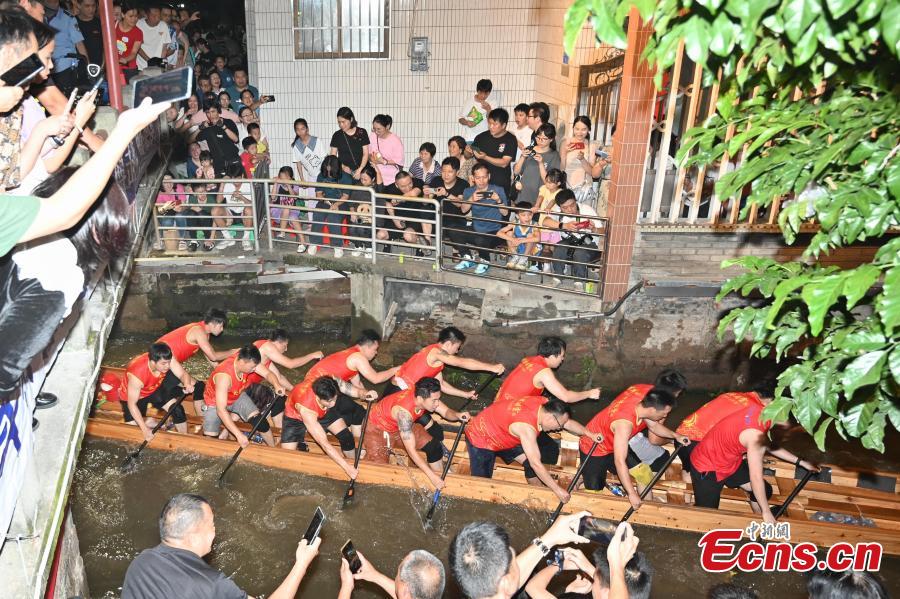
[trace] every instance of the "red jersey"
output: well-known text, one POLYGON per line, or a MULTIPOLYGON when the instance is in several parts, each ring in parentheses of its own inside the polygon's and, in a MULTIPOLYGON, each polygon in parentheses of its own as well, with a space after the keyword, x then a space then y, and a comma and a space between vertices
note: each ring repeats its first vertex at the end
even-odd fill
POLYGON ((712 428, 695 448, 691 454, 691 463, 694 470, 699 473, 708 472, 715 472, 718 481, 722 481, 734 473, 739 468, 747 450, 738 438, 743 431, 750 429, 757 430, 766 433, 771 427, 772 421, 760 422, 760 417, 763 407, 759 405, 752 405, 724 418, 712 428))
POLYGON ((494 451, 500 451, 513 448, 521 445, 521 440, 510 431, 510 426, 516 423, 525 423, 538 432, 540 429, 538 421, 538 411, 549 400, 542 396, 528 396, 501 402, 495 402, 472 419, 465 431, 467 442, 479 448, 494 451))
POLYGON ((742 409, 756 405, 762 406, 762 402, 756 392, 729 392, 718 396, 684 419, 676 430, 677 434, 686 436, 693 441, 701 441, 716 424, 726 417, 742 409))
POLYGON ((541 395, 544 391, 543 387, 536 387, 533 381, 534 377, 542 370, 549 368, 546 358, 542 356, 531 356, 525 358, 509 373, 498 391, 495 401, 503 401, 521 397, 541 395))
POLYGON ((315 412, 318 419, 323 418, 327 411, 318 404, 312 385, 315 379, 305 380, 299 384, 294 386, 286 403, 284 412, 287 417, 297 420, 302 420, 299 409, 295 406, 299 405, 315 412))
POLYGON ((250 377, 247 375, 240 375, 236 370, 236 354, 220 363, 212 372, 205 387, 204 396, 204 403, 208 406, 216 406, 216 377, 220 374, 225 374, 231 379, 231 385, 227 397, 227 405, 232 405, 246 388, 250 385, 250 377))
MULTIPOLYGON (((135 26, 130 31, 124 32, 118 24, 115 31, 116 39, 115 41, 119 57, 128 56, 134 52, 134 46, 138 43, 143 43, 143 32, 139 27, 135 26)), ((120 65, 120 69, 137 69, 136 55, 131 61, 120 65)))
POLYGON ((444 363, 440 363, 437 367, 428 366, 428 357, 432 350, 440 347, 440 344, 436 343, 425 347, 400 366, 400 370, 396 373, 395 378, 400 379, 406 384, 406 388, 412 388, 421 378, 428 377, 434 377, 442 371, 444 367, 444 363))
POLYGON ((179 362, 183 362, 192 356, 199 350, 199 346, 188 341, 187 336, 191 329, 197 326, 204 326, 204 322, 200 321, 187 324, 172 331, 166 334, 157 340, 158 343, 164 343, 168 345, 172 351, 173 357, 179 362))
POLYGON ((347 365, 347 360, 354 354, 360 351, 359 345, 354 346, 327 356, 314 365, 306 375, 306 379, 314 380, 322 376, 331 376, 345 381, 349 381, 358 373, 347 365))
POLYGON ((142 382, 143 386, 139 395, 139 400, 147 397, 159 388, 165 377, 165 372, 155 375, 150 371, 149 362, 149 353, 144 353, 132 359, 122 377, 118 392, 121 401, 127 401, 128 374, 132 375, 142 382))
MULTIPOLYGON (((254 372, 250 372, 247 376, 251 382, 248 384, 256 384, 261 383, 264 379, 259 375, 254 372)), ((271 341, 267 339, 262 339, 254 342, 253 341, 253 345, 262 352, 262 346, 271 341)), ((271 359, 264 358, 260 363, 264 368, 268 368, 271 364, 271 359)))
MULTIPOLYGON (((611 429, 611 425, 618 420, 624 420, 632 423, 633 427, 631 434, 632 437, 646 428, 646 423, 636 415, 636 408, 653 387, 653 385, 645 384, 637 384, 629 387, 614 399, 609 405, 594 416, 586 426, 587 430, 592 433, 602 432, 603 440, 597 446, 592 455, 601 456, 612 454, 614 450, 614 434, 611 429)), ((586 454, 591 448, 593 441, 584 435, 579 441, 579 449, 586 454)))
POLYGON ((398 423, 392 412, 394 407, 398 406, 407 411, 411 416, 414 421, 423 415, 427 410, 415 408, 415 393, 414 389, 410 388, 392 394, 380 400, 371 410, 370 419, 372 426, 381 431, 391 433, 395 433, 399 431, 398 423))

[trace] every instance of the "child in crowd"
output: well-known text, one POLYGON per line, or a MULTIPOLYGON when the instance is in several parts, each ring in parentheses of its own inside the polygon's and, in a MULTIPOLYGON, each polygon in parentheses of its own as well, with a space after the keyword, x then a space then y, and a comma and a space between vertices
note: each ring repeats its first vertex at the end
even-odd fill
POLYGON ((187 225, 185 217, 181 215, 183 209, 182 205, 188 200, 183 184, 174 184, 172 176, 167 174, 163 179, 161 189, 157 196, 155 204, 158 215, 159 238, 154 246, 156 250, 164 249, 163 240, 170 238, 179 238, 177 247, 179 251, 187 251, 187 232, 185 228, 187 225))
MULTIPOLYGON (((218 204, 212 211, 215 227, 219 230, 222 240, 216 245, 216 249, 225 249, 235 245, 237 232, 231 229, 232 224, 239 219, 242 225, 242 250, 247 251, 253 250, 254 245, 250 235, 253 230, 252 207, 251 209, 253 193, 250 183, 236 182, 222 183, 222 194, 217 198, 218 204)), ((235 163, 230 165, 226 173, 226 179, 244 179, 244 170, 242 166, 235 163)))
POLYGON ((240 154, 241 163, 244 169, 245 177, 249 179, 253 179, 256 167, 260 160, 258 153, 258 147, 256 141, 253 137, 249 136, 242 140, 242 146, 245 150, 240 154))
POLYGON ((269 153, 269 145, 267 139, 262 136, 260 125, 254 122, 247 125, 248 134, 257 142, 257 151, 260 157, 267 160, 270 158, 269 153))
POLYGON ((305 208, 305 199, 300 196, 300 185, 289 183, 294 180, 294 172, 292 166, 282 166, 279 171, 277 178, 280 183, 276 183, 273 189, 273 198, 271 212, 271 218, 280 230, 275 234, 276 239, 285 239, 287 230, 293 231, 300 245, 306 244, 306 239, 303 230, 303 225, 307 218, 307 212, 291 208, 305 208))
POLYGON ((527 124, 527 120, 529 109, 529 104, 521 103, 514 107, 514 124, 507 129, 517 138, 517 145, 520 152, 532 143, 532 138, 533 130, 527 124))
POLYGON ((433 179, 440 179, 440 167, 434 159, 437 150, 435 144, 429 142, 425 142, 420 146, 419 155, 412 163, 408 172, 412 175, 414 179, 418 179, 424 182, 427 187, 433 179))
MULTIPOLYGON (((547 171, 544 181, 544 185, 540 187, 538 194, 538 204, 535 210, 538 214, 538 225, 542 226, 556 204, 556 197, 561 190, 566 188, 566 174, 559 169, 553 168, 547 171)), ((561 238, 559 231, 550 229, 539 229, 540 240, 546 248, 559 242, 561 238)), ((543 267, 544 272, 550 272, 550 262, 544 262, 543 267)))
POLYGON ((515 204, 516 212, 516 222, 511 223, 497 232, 497 236, 507 242, 507 252, 511 255, 506 267, 511 269, 526 270, 528 266, 529 257, 540 251, 539 242, 541 238, 540 234, 535 228, 533 222, 533 205, 528 202, 522 201, 515 204))

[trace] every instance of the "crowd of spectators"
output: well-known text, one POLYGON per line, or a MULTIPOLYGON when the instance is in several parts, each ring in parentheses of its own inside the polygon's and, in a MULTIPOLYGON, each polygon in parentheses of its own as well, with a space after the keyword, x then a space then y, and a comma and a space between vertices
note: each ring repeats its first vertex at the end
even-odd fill
MULTIPOLYGON (((541 535, 519 552, 513 547, 506 529, 490 521, 477 521, 464 526, 451 538, 447 558, 449 575, 441 558, 423 549, 414 549, 401 558, 395 573, 388 575, 377 570, 361 551, 356 551, 357 562, 352 565, 342 556, 338 599, 350 599, 360 582, 378 589, 392 599, 441 599, 452 582, 467 599, 510 599, 514 597, 584 599, 648 599, 654 586, 654 569, 649 556, 637 549, 640 542, 629 523, 592 525, 595 521, 587 511, 561 516, 541 535), (554 582, 555 577, 566 572, 568 584, 554 582), (590 558, 584 553, 590 547, 590 558)), ((216 531, 211 504, 198 495, 182 494, 169 499, 159 518, 160 544, 141 552, 128 568, 122 589, 122 599, 151 599, 174 596, 241 598, 248 596, 235 582, 202 560, 211 550, 216 531)), ((867 572, 855 571, 838 572, 815 569, 807 575, 807 589, 810 599, 885 599, 889 596, 880 578, 867 572)), ((317 556, 323 539, 316 537, 310 545, 305 539, 298 544, 290 572, 269 597, 294 597, 309 567, 317 556)), ((755 591, 734 583, 719 583, 704 592, 695 588, 696 596, 711 599, 759 599, 755 591)))

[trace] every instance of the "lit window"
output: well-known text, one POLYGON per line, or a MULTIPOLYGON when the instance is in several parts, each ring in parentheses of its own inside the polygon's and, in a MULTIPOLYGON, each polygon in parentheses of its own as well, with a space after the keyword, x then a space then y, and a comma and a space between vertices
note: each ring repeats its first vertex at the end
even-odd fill
POLYGON ((293 20, 295 59, 312 59, 389 58, 389 28, 390 0, 293 0, 293 20))

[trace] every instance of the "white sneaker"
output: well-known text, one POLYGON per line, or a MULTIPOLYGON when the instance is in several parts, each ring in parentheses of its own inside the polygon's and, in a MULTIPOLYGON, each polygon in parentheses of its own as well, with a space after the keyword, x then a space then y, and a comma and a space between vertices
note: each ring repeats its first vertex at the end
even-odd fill
POLYGON ((254 249, 254 245, 252 241, 250 239, 246 238, 242 240, 242 249, 245 251, 251 251, 254 249))
POLYGON ((555 277, 551 277, 548 283, 551 287, 556 287, 560 286, 562 282, 559 278, 555 277))
POLYGON ((307 253, 312 256, 316 255, 318 251, 318 246, 316 245, 310 245, 308 248, 307 253))
POLYGON ((301 243, 301 244, 298 245, 296 251, 298 253, 303 253, 307 250, 307 246, 301 243))
POLYGON ((351 251, 351 256, 354 257, 359 257, 362 255, 362 251, 358 248, 356 248, 351 251))
POLYGON ((334 258, 342 258, 344 254, 344 253, 343 249, 339 248, 335 247, 337 248, 334 248, 334 258))
POLYGON ((215 247, 217 249, 226 249, 232 246, 236 243, 233 239, 227 238, 218 242, 215 247))
POLYGON ((583 291, 584 289, 584 283, 580 281, 576 281, 574 284, 574 289, 577 291, 583 291))

